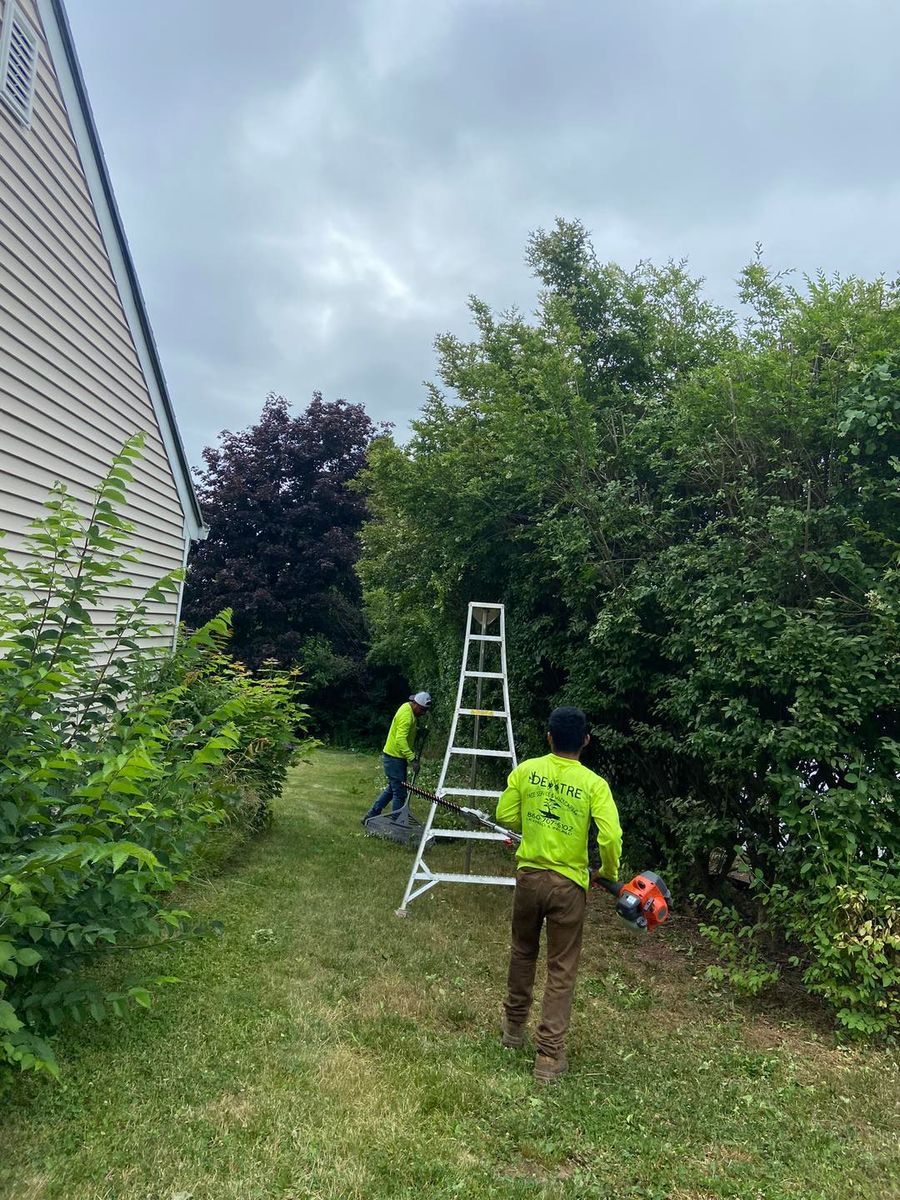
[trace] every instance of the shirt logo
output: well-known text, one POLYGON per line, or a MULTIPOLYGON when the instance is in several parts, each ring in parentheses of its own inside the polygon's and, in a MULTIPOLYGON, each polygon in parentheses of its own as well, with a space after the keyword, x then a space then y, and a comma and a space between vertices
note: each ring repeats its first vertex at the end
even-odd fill
POLYGON ((584 792, 581 787, 566 784, 544 776, 532 770, 527 778, 530 788, 525 804, 524 819, 532 829, 553 832, 566 838, 573 836, 585 818, 584 792))
POLYGON ((581 800, 583 794, 582 789, 571 785, 566 785, 539 775, 536 772, 532 771, 529 777, 529 783, 533 786, 539 787, 545 790, 554 791, 561 796, 566 796, 577 800, 581 800))

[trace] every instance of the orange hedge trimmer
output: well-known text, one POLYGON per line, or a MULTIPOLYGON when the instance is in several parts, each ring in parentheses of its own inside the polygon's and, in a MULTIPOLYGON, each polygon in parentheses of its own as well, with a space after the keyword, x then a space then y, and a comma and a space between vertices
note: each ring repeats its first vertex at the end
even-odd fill
MULTIPOLYGON (((649 932, 667 920, 671 901, 669 890, 659 875, 646 870, 624 884, 595 875, 592 880, 592 887, 601 887, 617 897, 616 912, 629 927, 638 931, 649 932)), ((508 846, 515 847, 522 841, 522 835, 499 824, 481 810, 457 804, 441 796, 407 782, 406 787, 409 792, 444 808, 473 823, 481 825, 502 836, 508 846)))

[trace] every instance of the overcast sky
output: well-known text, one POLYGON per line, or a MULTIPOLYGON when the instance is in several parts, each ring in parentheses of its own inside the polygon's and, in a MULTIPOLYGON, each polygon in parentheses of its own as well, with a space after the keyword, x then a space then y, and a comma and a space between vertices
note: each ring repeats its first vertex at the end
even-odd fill
POLYGON ((535 288, 522 261, 527 234, 560 215, 584 220, 602 257, 622 262, 687 256, 718 301, 734 302, 734 277, 760 240, 773 266, 895 276, 900 269, 899 0, 255 0, 66 0, 92 104, 191 461, 222 430, 251 424, 271 389, 304 406, 313 390, 365 404, 373 418, 395 422, 401 436, 422 402, 422 380, 433 376, 435 333, 469 330, 466 300, 474 292, 497 308, 534 306, 535 288))

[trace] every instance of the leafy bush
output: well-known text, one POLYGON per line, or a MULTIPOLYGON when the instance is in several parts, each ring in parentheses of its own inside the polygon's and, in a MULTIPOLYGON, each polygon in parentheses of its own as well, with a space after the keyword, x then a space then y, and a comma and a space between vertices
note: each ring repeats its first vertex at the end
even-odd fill
POLYGON ((719 961, 706 969, 707 979, 724 983, 741 993, 755 996, 779 980, 781 972, 765 949, 781 938, 798 951, 789 958, 792 966, 801 967, 803 983, 812 994, 822 997, 834 1011, 839 1026, 853 1035, 893 1036, 900 1027, 900 879, 878 867, 855 866, 842 882, 824 867, 820 877, 813 872, 801 891, 782 883, 767 887, 760 873, 755 879, 753 891, 760 904, 761 919, 754 924, 747 923, 735 908, 717 899, 694 894, 691 899, 710 914, 712 920, 700 922, 699 931, 717 951, 719 961))
POLYGON ((203 932, 167 898, 187 878, 210 831, 237 817, 248 783, 267 805, 291 755, 285 732, 302 716, 286 698, 283 681, 250 682, 234 671, 202 712, 193 690, 199 676, 212 688, 215 671, 225 669, 218 649, 228 624, 220 617, 196 633, 179 654, 179 668, 158 669, 163 653, 146 648, 160 637, 149 613, 177 589, 178 577, 169 575, 115 611, 111 628, 94 620, 104 601, 133 590, 125 572, 136 556, 129 548, 131 528, 119 514, 141 438, 125 445, 84 516, 64 487, 57 484, 30 536, 28 561, 0 553, 0 852, 0 1062, 56 1072, 55 1058, 45 1036, 67 1018, 101 1020, 131 1004, 150 1005, 149 980, 128 981, 109 993, 79 975, 79 968, 96 952, 203 932))
POLYGON ((876 867, 856 867, 844 883, 829 874, 805 888, 800 902, 785 885, 775 885, 765 900, 772 920, 800 945, 805 957, 804 982, 811 992, 824 998, 835 1011, 839 1025, 856 1035, 895 1035, 900 1026, 900 878, 876 867))
POLYGON ((765 882, 817 903, 810 866, 823 843, 854 895, 867 893, 866 871, 872 865, 895 871, 900 842, 896 800, 900 770, 900 359, 900 283, 816 277, 796 289, 756 259, 740 277, 744 318, 711 305, 681 264, 621 268, 598 260, 582 226, 561 222, 531 239, 528 256, 543 289, 535 321, 473 301, 474 337, 438 339, 439 374, 406 446, 376 440, 364 479, 371 507, 359 568, 376 655, 439 695, 453 693, 465 607, 473 596, 506 602, 512 707, 522 748, 541 745, 541 723, 555 703, 578 703, 587 710, 594 733, 587 759, 612 782, 633 859, 653 864, 691 890, 721 894, 739 857, 765 882))
POLYGON ((179 687, 179 697, 172 711, 172 726, 185 731, 202 730, 204 722, 227 706, 237 743, 227 756, 216 787, 238 793, 244 823, 255 833, 269 824, 272 817, 271 803, 281 793, 290 764, 318 743, 304 734, 310 710, 297 699, 306 686, 298 670, 280 671, 274 663, 265 663, 256 673, 227 653, 231 635, 229 609, 200 632, 182 640, 182 646, 162 668, 154 686, 165 691, 174 683, 179 687), (204 651, 197 655, 198 635, 204 651))
POLYGON ((724 982, 742 994, 756 996, 779 980, 780 969, 766 958, 761 943, 767 931, 763 923, 747 924, 735 908, 715 898, 693 895, 692 901, 709 912, 712 921, 699 923, 700 932, 717 952, 720 961, 707 967, 706 978, 714 982, 724 982))

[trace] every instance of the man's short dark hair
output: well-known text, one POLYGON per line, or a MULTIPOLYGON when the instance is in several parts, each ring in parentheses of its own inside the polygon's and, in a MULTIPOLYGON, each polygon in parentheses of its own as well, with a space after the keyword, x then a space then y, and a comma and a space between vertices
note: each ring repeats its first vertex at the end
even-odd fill
POLYGON ((565 706, 556 708, 550 715, 548 726, 554 749, 565 754, 574 753, 581 750, 588 731, 588 723, 584 711, 577 707, 565 706))

